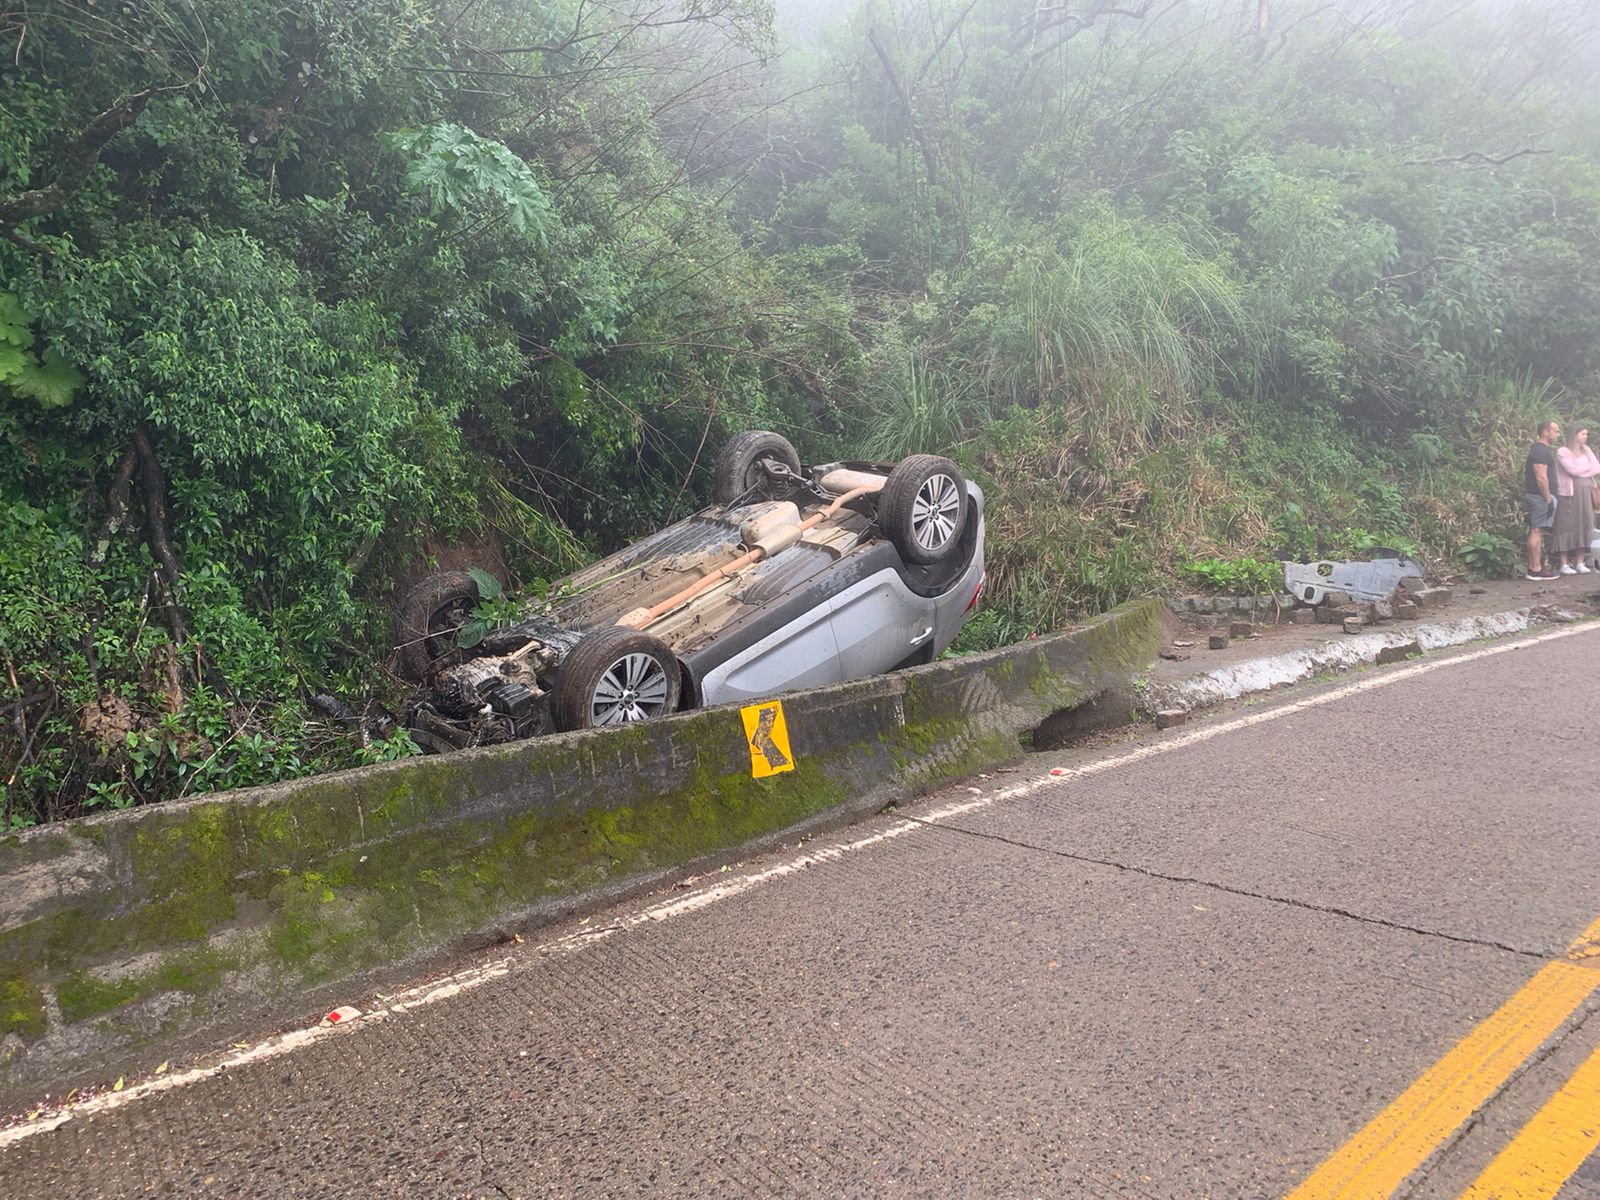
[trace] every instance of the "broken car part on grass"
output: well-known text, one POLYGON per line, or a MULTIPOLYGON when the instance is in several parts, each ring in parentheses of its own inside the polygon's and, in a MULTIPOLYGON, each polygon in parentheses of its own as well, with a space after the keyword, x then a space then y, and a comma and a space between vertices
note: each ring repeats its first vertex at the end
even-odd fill
POLYGON ((1396 551, 1378 549, 1373 551, 1377 557, 1370 561, 1320 561, 1308 563, 1283 562, 1286 590, 1298 600, 1313 606, 1321 604, 1330 591, 1344 592, 1351 599, 1364 602, 1387 601, 1406 580, 1415 581, 1415 589, 1423 586, 1424 568, 1419 562, 1396 551))

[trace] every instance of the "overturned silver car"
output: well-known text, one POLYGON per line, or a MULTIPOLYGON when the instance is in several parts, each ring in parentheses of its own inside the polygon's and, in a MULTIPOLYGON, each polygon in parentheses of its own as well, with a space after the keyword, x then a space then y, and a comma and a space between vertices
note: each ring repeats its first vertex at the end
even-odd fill
POLYGON ((715 464, 713 505, 559 582, 521 618, 464 649, 459 634, 481 599, 478 583, 464 571, 424 579, 406 597, 398 616, 399 661, 422 686, 405 722, 423 749, 438 751, 647 719, 690 707, 763 698, 785 691, 854 679, 931 660, 952 642, 983 589, 983 493, 947 458, 918 454, 893 464, 842 461, 803 469, 791 444, 776 432, 750 431, 733 437, 715 464))

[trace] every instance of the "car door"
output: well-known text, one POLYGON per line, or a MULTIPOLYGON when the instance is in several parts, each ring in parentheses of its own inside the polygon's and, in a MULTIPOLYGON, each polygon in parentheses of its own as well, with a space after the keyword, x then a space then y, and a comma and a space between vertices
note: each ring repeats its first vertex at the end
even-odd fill
POLYGON ((828 602, 824 601, 790 614, 786 620, 708 670, 699 679, 701 703, 707 705, 769 697, 780 692, 836 683, 847 677, 842 673, 828 602))
POLYGON ((831 622, 843 679, 857 679, 893 669, 934 640, 933 602, 910 591, 892 565, 871 574, 833 597, 831 622))

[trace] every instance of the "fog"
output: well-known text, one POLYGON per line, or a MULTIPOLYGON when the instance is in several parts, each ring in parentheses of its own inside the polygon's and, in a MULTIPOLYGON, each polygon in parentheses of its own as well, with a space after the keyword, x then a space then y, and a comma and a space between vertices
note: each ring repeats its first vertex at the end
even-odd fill
MULTIPOLYGON (((1306 0, 1236 0, 1211 3, 1183 1, 1133 3, 1126 0, 1085 0, 1053 4, 1009 5, 1016 20, 1031 10, 1035 20, 1046 14, 1058 27, 1075 28, 1075 35, 1104 38, 1141 32, 1149 34, 1185 26, 1192 29, 1224 29, 1243 37, 1264 32, 1268 44, 1308 29, 1342 28, 1370 36, 1394 34, 1414 41, 1455 34, 1491 52, 1495 46, 1537 49, 1547 69, 1577 82, 1593 80, 1600 65, 1600 6, 1589 0, 1306 0)), ((864 21, 893 23, 921 16, 925 19, 961 21, 984 13, 968 3, 897 5, 889 0, 775 0, 774 25, 785 47, 815 47, 854 15, 864 21)))

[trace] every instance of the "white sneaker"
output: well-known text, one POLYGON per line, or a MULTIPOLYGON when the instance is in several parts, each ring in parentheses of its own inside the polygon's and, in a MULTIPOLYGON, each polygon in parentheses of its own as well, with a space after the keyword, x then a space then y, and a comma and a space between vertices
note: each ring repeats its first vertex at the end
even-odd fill
POLYGON ((1559 569, 1559 573, 1563 575, 1574 575, 1578 573, 1576 569, 1572 565, 1563 563, 1559 569))
POLYGON ((1575 566, 1576 573, 1584 574, 1591 573, 1591 569, 1586 563, 1579 561, 1575 566))

